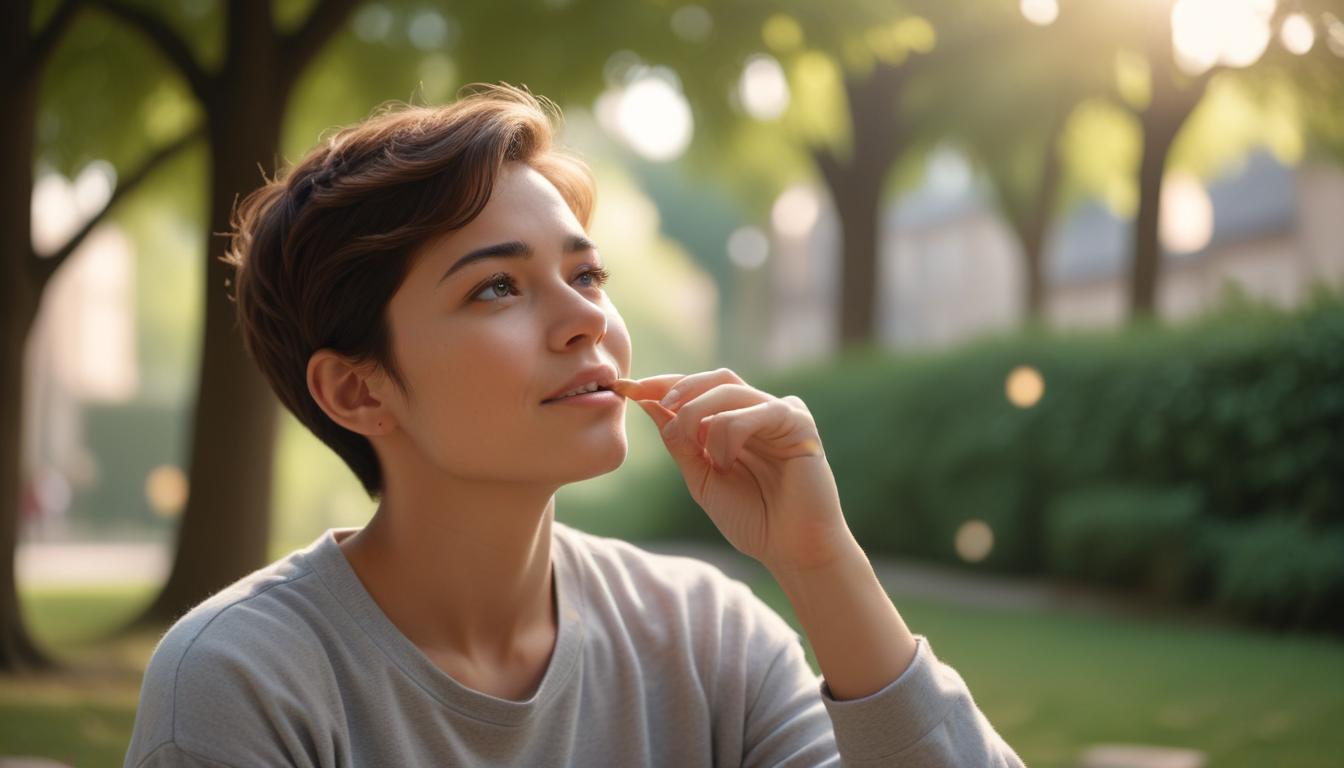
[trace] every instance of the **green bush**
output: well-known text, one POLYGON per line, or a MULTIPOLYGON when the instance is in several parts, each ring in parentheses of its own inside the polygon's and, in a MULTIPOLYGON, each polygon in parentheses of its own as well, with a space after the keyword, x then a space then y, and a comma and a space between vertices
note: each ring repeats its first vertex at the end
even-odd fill
POLYGON ((1047 538, 1051 573, 1116 586, 1141 588, 1158 597, 1175 600, 1190 594, 1202 563, 1200 548, 1193 545, 1200 526, 1201 496, 1196 488, 1175 489, 1113 486, 1066 493, 1054 502, 1047 516, 1047 538))
POLYGON ((1276 627, 1344 630, 1344 527, 1316 531, 1297 520, 1270 517, 1253 521, 1216 527, 1207 534, 1214 561, 1216 590, 1214 603, 1231 615, 1276 627))

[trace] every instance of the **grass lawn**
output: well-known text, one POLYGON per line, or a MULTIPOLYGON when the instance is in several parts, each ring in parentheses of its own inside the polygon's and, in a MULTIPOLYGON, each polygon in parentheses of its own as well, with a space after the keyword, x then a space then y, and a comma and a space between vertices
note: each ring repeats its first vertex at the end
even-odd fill
MULTIPOLYGON (((937 603, 897 594, 894 600, 914 632, 928 636, 936 653, 960 672, 992 723, 1032 768, 1071 768, 1084 747, 1095 743, 1133 742, 1198 748, 1209 753, 1211 768, 1337 766, 1344 747, 1344 643, 1324 639, 1275 635, 1253 631, 1078 614, 999 611, 937 603)), ((25 612, 38 639, 64 657, 81 660, 95 670, 89 674, 44 680, 0 679, 0 755, 45 755, 79 767, 120 766, 133 721, 141 672, 157 638, 150 635, 107 643, 88 642, 150 599, 151 586, 31 592, 25 595, 25 612)), ((773 582, 752 584, 757 593, 797 627, 792 611, 773 582)))
MULTIPOLYGON (((1317 637, 1276 635, 1257 631, 1067 613, 1036 613, 963 607, 895 594, 893 600, 913 632, 927 636, 935 653, 963 676, 982 711, 1031 768, 1072 768, 1087 745, 1120 742, 1194 748, 1207 752, 1210 768, 1311 768, 1341 765, 1344 738, 1344 643, 1317 637)), ((772 580, 753 584, 756 593, 800 630, 790 606, 772 580)), ((808 660, 819 671, 809 646, 808 660)))
POLYGON ((25 592, 23 597, 28 626, 43 646, 62 659, 79 663, 81 672, 40 679, 0 678, 0 756, 38 756, 59 760, 74 767, 121 766, 129 742, 143 669, 158 637, 152 636, 121 638, 114 642, 97 642, 97 638, 151 599, 155 585, 128 585, 104 588, 58 589, 25 592))

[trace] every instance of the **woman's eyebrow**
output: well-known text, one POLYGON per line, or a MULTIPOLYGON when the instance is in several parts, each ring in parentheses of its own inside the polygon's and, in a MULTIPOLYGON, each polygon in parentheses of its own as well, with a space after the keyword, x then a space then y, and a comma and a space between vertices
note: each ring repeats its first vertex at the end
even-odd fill
MULTIPOLYGON (((533 252, 529 245, 522 241, 515 240, 491 245, 476 249, 461 257, 444 273, 439 282, 440 285, 453 274, 475 262, 491 258, 530 258, 533 252)), ((596 250, 597 246, 588 238, 580 235, 570 235, 565 239, 564 252, 569 253, 596 250)))

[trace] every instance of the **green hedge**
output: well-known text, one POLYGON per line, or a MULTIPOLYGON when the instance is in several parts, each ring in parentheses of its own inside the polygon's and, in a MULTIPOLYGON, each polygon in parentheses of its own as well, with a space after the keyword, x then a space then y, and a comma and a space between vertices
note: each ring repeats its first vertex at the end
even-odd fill
MULTIPOLYGON (((879 350, 853 352, 832 365, 747 380, 774 394, 797 394, 815 415, 851 526, 869 551, 955 562, 954 533, 968 519, 984 520, 994 530, 994 548, 977 569, 1019 573, 1060 573, 1147 588, 1163 596, 1215 601, 1238 615, 1290 624, 1314 624, 1329 600, 1331 576, 1298 564, 1259 580, 1250 564, 1258 537, 1298 530, 1296 541, 1312 541, 1321 562, 1344 560, 1344 548, 1331 552, 1344 526, 1344 300, 1323 294, 1294 313, 1243 305, 1183 327, 1142 326, 1120 332, 1061 334, 1038 332, 1001 337, 940 354, 894 354, 879 350), (1045 379, 1045 394, 1033 408, 1015 408, 1005 397, 1005 377, 1018 365, 1034 366, 1045 379), (1149 545, 1174 551, 1156 561, 1140 556, 1149 545), (1281 610, 1270 611, 1267 601, 1286 601, 1281 610)), ((667 535, 715 537, 668 464, 668 474, 648 481, 646 498, 667 535)))
POLYGON ((1196 488, 1149 488, 1120 486, 1100 487, 1061 495, 1047 513, 1045 534, 1049 549, 1048 570, 1057 575, 1123 587, 1140 588, 1167 599, 1183 599, 1197 595, 1208 563, 1200 547, 1190 545, 1202 534, 1200 520, 1201 496, 1196 488))

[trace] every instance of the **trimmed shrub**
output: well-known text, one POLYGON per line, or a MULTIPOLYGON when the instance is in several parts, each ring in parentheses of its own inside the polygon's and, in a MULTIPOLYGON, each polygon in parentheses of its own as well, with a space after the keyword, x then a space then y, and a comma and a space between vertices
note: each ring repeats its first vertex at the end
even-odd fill
POLYGON ((1161 598, 1178 599, 1187 595, 1200 558, 1198 548, 1191 545, 1200 526, 1200 494, 1195 488, 1171 489, 1113 485, 1061 495, 1047 516, 1047 533, 1050 571, 1059 575, 1116 586, 1141 588, 1161 598))
POLYGON ((1216 527, 1207 533, 1215 558, 1215 604, 1228 613, 1244 619, 1280 628, 1315 628, 1344 630, 1344 527, 1316 531, 1298 521, 1268 516, 1264 519, 1216 527))

